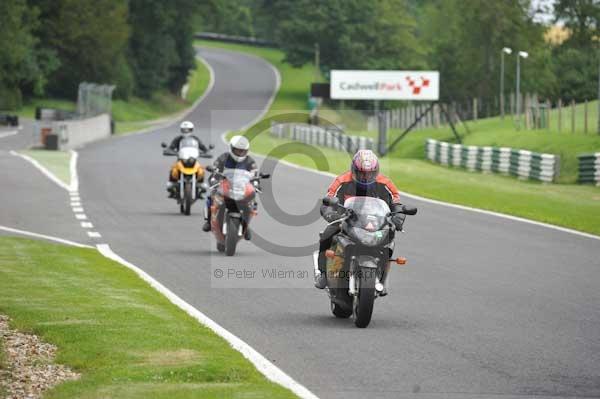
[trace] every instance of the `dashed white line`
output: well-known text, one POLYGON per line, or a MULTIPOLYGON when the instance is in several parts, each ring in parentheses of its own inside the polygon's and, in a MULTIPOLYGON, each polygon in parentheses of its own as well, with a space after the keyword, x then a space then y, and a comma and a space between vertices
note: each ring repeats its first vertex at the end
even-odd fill
POLYGON ((97 232, 87 232, 88 236, 92 238, 100 238, 101 236, 101 234, 97 232))
POLYGON ((76 207, 81 206, 81 202, 71 202, 71 204, 69 204, 73 207, 76 207))
POLYGON ((93 228, 93 224, 90 222, 81 222, 81 227, 84 228, 93 228))
POLYGON ((80 213, 84 211, 82 207, 73 207, 73 212, 80 213))
POLYGON ((84 214, 75 214, 76 219, 81 220, 87 220, 87 216, 84 214))

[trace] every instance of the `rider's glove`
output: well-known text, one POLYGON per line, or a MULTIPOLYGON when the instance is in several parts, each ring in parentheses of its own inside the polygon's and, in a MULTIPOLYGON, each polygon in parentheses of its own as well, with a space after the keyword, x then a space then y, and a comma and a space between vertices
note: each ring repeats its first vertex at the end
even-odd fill
POLYGON ((328 210, 323 213, 323 218, 329 223, 340 218, 340 217, 339 213, 333 210, 328 210))
POLYGON ((402 231, 404 222, 406 217, 406 215, 402 214, 394 214, 392 217, 392 222, 394 225, 396 229, 396 231, 402 231))

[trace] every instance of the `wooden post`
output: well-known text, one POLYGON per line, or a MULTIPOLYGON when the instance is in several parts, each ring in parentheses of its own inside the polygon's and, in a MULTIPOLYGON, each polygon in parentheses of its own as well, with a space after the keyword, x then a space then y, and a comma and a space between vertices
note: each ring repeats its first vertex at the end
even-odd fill
POLYGON ((525 96, 524 107, 525 127, 526 130, 530 130, 531 126, 530 111, 530 103, 531 99, 529 93, 525 93, 524 98, 525 96))
POLYGON ((473 98, 473 120, 476 121, 477 121, 478 117, 478 100, 475 96, 475 98, 473 98))
POLYGON ((575 132, 575 102, 573 99, 571 102, 571 133, 574 134, 575 132))
POLYGON ((550 100, 546 100, 546 126, 549 131, 550 129, 550 123, 551 117, 550 119, 551 108, 551 104, 550 100))
POLYGON ((562 129, 562 99, 559 98, 557 107, 558 109, 558 132, 560 133, 562 129))
POLYGON ((584 103, 584 134, 587 134, 588 132, 588 103, 587 98, 584 103))

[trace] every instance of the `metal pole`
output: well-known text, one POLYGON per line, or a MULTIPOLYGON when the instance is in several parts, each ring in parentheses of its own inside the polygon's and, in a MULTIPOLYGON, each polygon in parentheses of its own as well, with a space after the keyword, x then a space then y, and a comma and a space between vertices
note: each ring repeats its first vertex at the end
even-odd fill
POLYGON ((517 56, 517 61, 516 82, 516 122, 517 130, 521 129, 520 128, 521 107, 520 88, 520 57, 518 53, 517 56))
POLYGON ((500 103, 501 119, 504 119, 504 54, 505 52, 503 48, 501 51, 501 69, 500 90, 500 103))
POLYGON ((320 64, 320 52, 319 43, 315 43, 315 82, 317 82, 319 81, 320 71, 319 72, 320 64))

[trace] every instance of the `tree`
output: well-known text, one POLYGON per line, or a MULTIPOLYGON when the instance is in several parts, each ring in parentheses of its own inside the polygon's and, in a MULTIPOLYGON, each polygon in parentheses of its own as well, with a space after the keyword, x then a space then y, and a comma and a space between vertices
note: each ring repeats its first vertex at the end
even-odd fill
POLYGON ((335 68, 376 69, 414 68, 423 65, 423 53, 415 36, 415 21, 409 14, 397 11, 407 8, 404 0, 380 0, 373 2, 365 2, 357 0, 333 0, 326 2, 314 0, 301 0, 286 3, 286 14, 289 16, 278 25, 278 40, 286 55, 286 61, 295 66, 299 66, 312 60, 314 55, 314 43, 318 43, 321 50, 321 63, 325 70, 335 68))
MULTIPOLYGON (((533 64, 537 65, 536 75, 545 77, 538 80, 538 84, 551 85, 550 66, 546 63, 548 54, 543 51, 544 45, 542 33, 544 28, 534 22, 529 14, 529 2, 517 0, 498 1, 492 2, 481 0, 439 0, 430 2, 424 11, 421 23, 421 32, 424 44, 427 48, 430 66, 441 71, 442 98, 449 99, 480 97, 493 98, 498 94, 500 51, 505 45, 516 51, 527 50, 531 56, 524 66, 528 71, 533 64)), ((544 91, 548 88, 532 85, 533 79, 526 79, 522 90, 544 91)), ((508 67, 506 71, 507 81, 511 81, 513 68, 508 67)), ((514 65, 508 58, 507 65, 514 65)))
POLYGON ((600 0, 555 0, 554 6, 556 21, 563 21, 565 25, 572 32, 568 41, 579 47, 585 47, 590 45, 594 37, 598 38, 600 26, 600 0))
POLYGON ((40 47, 40 42, 33 34, 33 30, 39 23, 39 12, 37 8, 28 8, 26 0, 5 0, 0 3, 0 109, 15 109, 21 106, 23 88, 41 95, 44 91, 49 73, 59 65, 54 53, 40 47))

